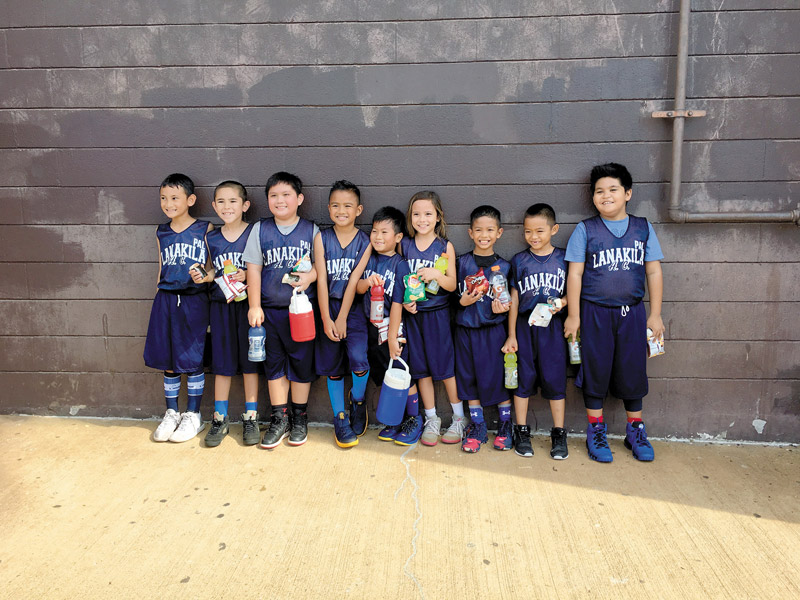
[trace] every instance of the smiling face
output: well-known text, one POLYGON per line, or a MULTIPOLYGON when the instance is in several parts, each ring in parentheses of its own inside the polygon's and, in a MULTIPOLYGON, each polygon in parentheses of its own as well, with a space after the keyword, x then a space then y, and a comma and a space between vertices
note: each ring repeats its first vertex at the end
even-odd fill
POLYGON ((601 217, 607 220, 621 220, 625 218, 626 214, 626 206, 632 195, 632 189, 625 190, 619 179, 612 177, 604 177, 597 180, 593 193, 593 203, 601 217))
POLYGON ((488 216, 482 216, 473 220, 468 232, 475 245, 476 252, 490 255, 493 251, 494 245, 501 236, 503 231, 495 218, 488 216))
POLYGON ((534 254, 549 254, 553 249, 551 242, 551 237, 558 232, 559 227, 556 223, 551 225, 547 218, 541 215, 527 216, 524 220, 524 233, 525 239, 534 254))
POLYGON ((359 200, 354 192, 347 190, 335 190, 330 195, 328 208, 330 218, 334 225, 340 227, 348 228, 354 225, 356 219, 362 212, 363 206, 359 204, 359 200))
POLYGON ((297 209, 303 202, 304 198, 303 194, 298 194, 291 185, 287 183, 279 182, 268 190, 267 197, 269 209, 277 221, 294 221, 297 216, 297 209))
POLYGON ((436 209, 432 201, 427 199, 419 199, 414 202, 411 208, 411 224, 417 236, 435 233, 435 229, 439 219, 436 209))
POLYGON ((249 201, 243 201, 238 190, 232 187, 221 187, 216 191, 213 203, 213 207, 216 213, 225 224, 230 224, 238 222, 242 220, 244 211, 248 210, 250 205, 249 201))
POLYGON ((380 254, 387 254, 394 253, 398 244, 402 238, 403 234, 395 231, 394 223, 389 219, 384 221, 374 222, 372 228, 370 235, 370 241, 374 250, 380 254))
POLYGON ((187 195, 186 190, 179 186, 165 186, 160 189, 160 201, 162 210, 167 217, 172 220, 181 219, 188 215, 189 208, 194 205, 196 198, 195 194, 187 195))

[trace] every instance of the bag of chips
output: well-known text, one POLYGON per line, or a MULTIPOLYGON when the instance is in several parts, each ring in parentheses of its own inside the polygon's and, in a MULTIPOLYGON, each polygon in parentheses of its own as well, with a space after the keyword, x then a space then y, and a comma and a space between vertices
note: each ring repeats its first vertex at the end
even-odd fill
POLYGON ((405 291, 404 296, 404 303, 418 302, 426 300, 425 284, 421 281, 416 273, 411 273, 404 276, 405 291))
POLYGON ((469 294, 473 293, 477 290, 484 294, 488 293, 490 286, 489 282, 485 275, 483 268, 481 268, 478 272, 473 275, 466 277, 465 281, 466 285, 466 289, 469 294))

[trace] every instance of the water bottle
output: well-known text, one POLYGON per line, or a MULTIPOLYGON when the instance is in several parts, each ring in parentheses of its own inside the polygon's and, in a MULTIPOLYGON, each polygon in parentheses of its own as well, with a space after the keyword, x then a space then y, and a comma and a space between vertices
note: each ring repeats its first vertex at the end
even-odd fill
POLYGON ((511 352, 504 355, 504 384, 507 389, 514 389, 518 388, 518 379, 517 356, 515 352, 511 352))
POLYGON ((580 343, 580 338, 579 333, 574 339, 571 334, 568 338, 568 348, 570 363, 573 364, 581 364, 580 343))
POLYGON ((374 324, 382 324, 384 317, 384 288, 380 285, 371 286, 370 295, 370 322, 374 324))
POLYGON ((490 283, 494 292, 494 297, 504 304, 509 304, 511 300, 506 279, 500 270, 500 265, 496 265, 491 268, 490 283))
POLYGON ((252 362, 263 362, 266 358, 265 343, 266 331, 263 325, 249 328, 248 340, 249 344, 248 355, 248 360, 252 362))
MULTIPOLYGON (((438 270, 443 274, 446 274, 448 263, 448 253, 442 253, 436 260, 434 264, 434 268, 438 270)), ((436 280, 432 280, 427 283, 426 290, 431 293, 435 294, 438 293, 440 286, 439 282, 436 280)))

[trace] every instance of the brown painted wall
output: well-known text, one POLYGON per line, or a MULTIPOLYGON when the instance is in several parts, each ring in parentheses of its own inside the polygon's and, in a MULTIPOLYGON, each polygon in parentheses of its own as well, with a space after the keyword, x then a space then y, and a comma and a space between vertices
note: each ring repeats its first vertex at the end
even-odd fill
MULTIPOLYGON (((73 2, 8 0, 0 16, 0 369, 2 412, 150 417, 163 411, 159 374, 144 368, 141 355, 156 269, 155 225, 163 220, 155 187, 167 172, 184 171, 200 185, 197 216, 212 217, 209 189, 226 177, 243 181, 256 201, 256 216, 266 216, 262 186, 269 173, 283 168, 298 173, 308 185, 304 215, 326 223, 325 190, 335 178, 348 178, 364 186, 365 219, 384 203, 402 207, 416 189, 431 187, 441 192, 457 250, 468 251, 466 224, 470 209, 488 200, 501 208, 508 227, 498 249, 507 257, 524 246, 518 224, 524 207, 536 200, 552 202, 564 226, 556 241, 564 246, 576 222, 590 214, 585 184, 591 164, 613 160, 628 164, 636 182, 630 211, 653 221, 664 248, 666 355, 650 362, 651 390, 645 408, 651 434, 790 441, 800 440, 800 327, 798 320, 800 230, 792 225, 675 225, 666 219, 671 129, 668 121, 649 118, 652 111, 671 108, 677 38, 677 0, 631 0, 540 3, 510 1, 373 3, 365 0, 248 2, 246 12, 235 2, 73 2), (767 422, 760 434, 755 419, 767 422)), ((709 116, 686 123, 684 204, 699 211, 796 209, 800 187, 800 11, 795 0, 749 1, 693 1, 688 89, 689 107, 707 110, 709 116)), ((581 396, 570 386, 569 425, 583 428, 581 396)), ((312 416, 326 421, 329 411, 324 386, 316 384, 312 416)), ((547 407, 539 399, 532 403, 540 427, 550 427, 547 407)), ((242 394, 235 388, 231 409, 235 413, 242 394)), ((208 385, 204 413, 213 398, 208 385)), ((620 409, 608 415, 621 422, 620 409)))

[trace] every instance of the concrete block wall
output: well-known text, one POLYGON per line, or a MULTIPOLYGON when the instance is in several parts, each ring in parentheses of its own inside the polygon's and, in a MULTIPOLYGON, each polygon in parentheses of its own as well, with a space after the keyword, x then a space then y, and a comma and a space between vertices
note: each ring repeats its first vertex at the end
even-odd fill
MULTIPOLYGON (((343 177, 363 186, 365 227, 375 209, 387 203, 403 208, 414 191, 430 187, 441 193, 457 251, 468 251, 468 214, 480 202, 499 206, 507 226, 498 250, 509 257, 524 246, 519 224, 524 207, 537 200, 553 203, 563 227, 555 242, 563 247, 576 222, 591 214, 586 183, 591 165, 612 160, 628 164, 636 181, 630 211, 653 221, 664 248, 666 355, 650 362, 651 389, 645 407, 650 432, 656 435, 776 441, 800 440, 800 326, 798 322, 800 231, 794 225, 669 224, 666 213, 670 157, 671 123, 649 117, 651 112, 673 107, 678 2, 633 0, 538 3, 511 1, 375 2, 348 0, 332 3, 269 1, 207 3, 196 0, 93 3, 8 0, 0 14, 0 371, 2 412, 148 417, 163 412, 159 374, 145 369, 141 357, 157 265, 154 226, 163 220, 155 186, 169 171, 187 172, 200 187, 196 217, 214 218, 209 195, 218 180, 233 178, 244 182, 255 202, 254 217, 267 216, 262 184, 271 172, 283 169, 298 173, 308 185, 303 215, 325 224, 327 186, 343 177)), ((683 204, 697 211, 796 209, 800 190, 800 37, 800 10, 794 0, 695 0, 691 23, 688 104, 709 114, 686 123, 683 204)), ((577 431, 583 427, 581 395, 570 385, 567 421, 577 431)), ((314 386, 311 417, 326 421, 329 411, 324 385, 314 386)), ((551 425, 546 404, 537 398, 531 405, 540 428, 551 425)), ((612 429, 622 427, 621 405, 610 401, 612 429)), ((232 412, 241 398, 241 387, 234 387, 232 412)), ((208 384, 206 412, 213 400, 208 384)))

